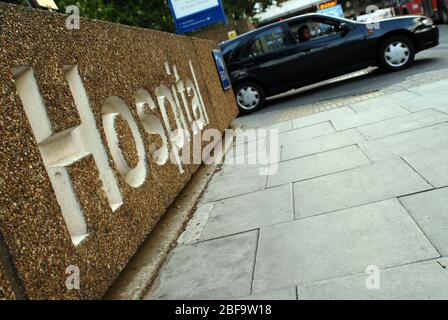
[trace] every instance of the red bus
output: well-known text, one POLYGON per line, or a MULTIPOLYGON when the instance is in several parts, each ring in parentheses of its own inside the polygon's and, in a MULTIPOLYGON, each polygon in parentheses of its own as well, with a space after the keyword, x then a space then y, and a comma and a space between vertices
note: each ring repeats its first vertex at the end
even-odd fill
POLYGON ((448 0, 405 0, 400 2, 400 10, 403 15, 409 14, 424 15, 442 23, 448 24, 448 0))

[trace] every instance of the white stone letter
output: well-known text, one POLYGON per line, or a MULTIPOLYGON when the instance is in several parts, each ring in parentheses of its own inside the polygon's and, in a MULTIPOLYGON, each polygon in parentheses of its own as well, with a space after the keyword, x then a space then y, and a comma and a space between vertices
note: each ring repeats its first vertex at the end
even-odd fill
POLYGON ((123 100, 117 97, 110 97, 105 102, 102 108, 103 120, 103 125, 110 152, 119 171, 129 185, 135 188, 139 187, 145 182, 147 168, 146 167, 146 155, 143 141, 137 125, 128 107, 123 100), (119 115, 127 122, 132 133, 136 148, 138 157, 138 163, 134 169, 130 167, 125 159, 124 159, 122 151, 119 146, 119 139, 115 127, 115 123, 117 115, 119 115))
POLYGON ((117 210, 123 203, 122 197, 115 178, 109 164, 107 154, 105 150, 92 112, 90 108, 88 98, 76 66, 66 66, 64 70, 82 123, 79 127, 69 129, 59 133, 54 133, 35 78, 31 67, 14 68, 13 72, 18 92, 39 148, 46 169, 73 243, 78 246, 87 235, 87 228, 83 212, 81 208, 66 167, 91 154, 95 160, 103 186, 103 190, 109 201, 112 211, 117 210))

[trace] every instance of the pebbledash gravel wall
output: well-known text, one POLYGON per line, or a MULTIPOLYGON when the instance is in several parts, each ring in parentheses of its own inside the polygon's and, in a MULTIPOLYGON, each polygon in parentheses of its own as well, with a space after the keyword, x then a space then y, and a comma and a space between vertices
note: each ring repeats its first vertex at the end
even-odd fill
MULTIPOLYGON (((67 16, 0 3, 0 294, 0 298, 57 299, 94 299, 101 298, 197 168, 199 164, 185 164, 181 149, 183 140, 190 144, 207 129, 213 128, 224 131, 238 113, 232 90, 223 91, 212 53, 213 43, 205 40, 91 20, 81 19, 79 29, 68 29, 66 25, 67 16), (176 130, 181 128, 189 140, 182 139, 176 130)), ((203 142, 199 145, 203 148, 208 144, 203 142)))

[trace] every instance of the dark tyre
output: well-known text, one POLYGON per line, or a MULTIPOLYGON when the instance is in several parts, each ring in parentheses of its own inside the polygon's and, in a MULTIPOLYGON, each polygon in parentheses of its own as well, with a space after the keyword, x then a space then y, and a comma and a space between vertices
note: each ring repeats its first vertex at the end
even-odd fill
POLYGON ((448 24, 448 12, 446 0, 440 0, 439 3, 438 7, 439 13, 440 22, 444 24, 448 24))
POLYGON ((414 45, 410 39, 405 36, 394 36, 386 39, 380 44, 378 52, 378 58, 379 66, 384 69, 388 71, 396 71, 404 69, 410 66, 414 62, 415 54, 415 49, 414 45))
POLYGON ((264 105, 266 96, 265 97, 265 92, 263 88, 258 84, 254 82, 246 82, 236 86, 235 93, 238 106, 241 112, 247 114, 255 111, 260 109, 264 105))

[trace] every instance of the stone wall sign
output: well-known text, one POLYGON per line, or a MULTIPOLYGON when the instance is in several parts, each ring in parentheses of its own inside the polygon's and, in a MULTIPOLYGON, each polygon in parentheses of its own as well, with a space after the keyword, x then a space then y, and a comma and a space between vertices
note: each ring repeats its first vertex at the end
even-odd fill
POLYGON ((0 246, 6 249, 0 251, 0 297, 13 298, 18 296, 33 299, 85 299, 101 297, 199 166, 184 160, 182 150, 208 129, 223 131, 238 113, 232 91, 223 92, 212 54, 213 43, 209 41, 97 21, 81 20, 80 29, 66 29, 66 16, 0 3, 0 210, 0 246))

